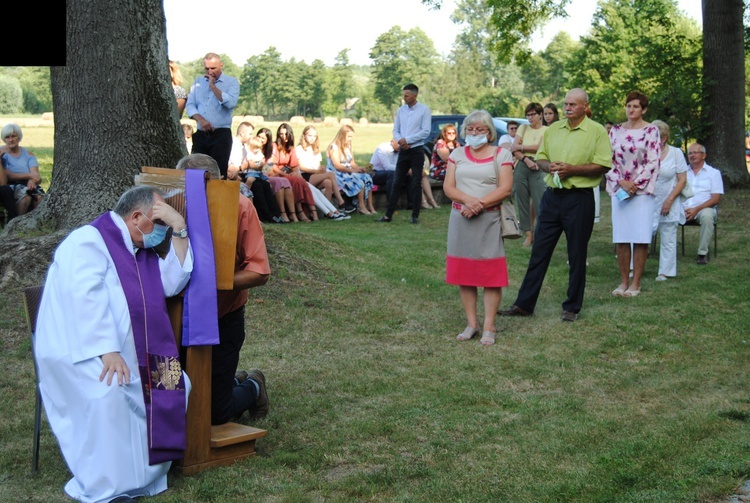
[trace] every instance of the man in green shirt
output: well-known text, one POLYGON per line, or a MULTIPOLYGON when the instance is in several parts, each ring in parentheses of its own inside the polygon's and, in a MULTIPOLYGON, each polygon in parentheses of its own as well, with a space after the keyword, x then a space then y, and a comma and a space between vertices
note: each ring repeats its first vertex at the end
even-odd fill
POLYGON ((610 170, 612 153, 608 135, 603 126, 586 117, 589 106, 587 92, 577 88, 567 92, 564 105, 565 119, 551 124, 547 129, 536 157, 536 161, 540 169, 547 173, 545 180, 548 187, 542 198, 530 260, 516 300, 508 309, 497 311, 502 316, 529 316, 533 313, 552 255, 562 233, 566 235, 570 268, 567 297, 562 306, 562 321, 575 321, 581 309, 585 290, 587 249, 594 223, 595 205, 592 188, 599 186, 603 174, 610 170))

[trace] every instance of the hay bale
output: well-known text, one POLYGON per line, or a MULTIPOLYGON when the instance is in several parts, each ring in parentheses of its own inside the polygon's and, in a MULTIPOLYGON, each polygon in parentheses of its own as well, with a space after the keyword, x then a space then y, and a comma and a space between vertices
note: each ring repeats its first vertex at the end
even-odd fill
POLYGON ((302 116, 294 116, 290 118, 289 123, 292 126, 304 126, 306 125, 306 121, 304 117, 302 116))
POLYGON ((363 117, 359 119, 358 123, 362 126, 366 126, 370 123, 369 122, 366 118, 363 117))
POLYGON ((338 125, 339 123, 338 119, 334 117, 325 117, 323 121, 323 125, 326 126, 330 126, 334 127, 338 125))
POLYGON ((341 126, 346 125, 352 126, 353 124, 353 120, 350 118, 343 118, 340 120, 340 124, 341 126))
POLYGON ((45 122, 53 122, 53 112, 46 112, 42 114, 42 121, 45 122))

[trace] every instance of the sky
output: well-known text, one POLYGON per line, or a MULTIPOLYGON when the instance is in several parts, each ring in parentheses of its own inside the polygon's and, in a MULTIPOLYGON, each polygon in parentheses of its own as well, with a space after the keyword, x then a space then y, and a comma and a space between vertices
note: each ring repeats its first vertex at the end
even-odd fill
MULTIPOLYGON (((271 46, 276 47, 284 61, 294 58, 309 63, 318 58, 328 66, 332 66, 338 53, 348 47, 350 64, 370 65, 369 53, 379 36, 398 24, 404 32, 418 26, 431 38, 439 54, 447 56, 459 30, 449 19, 455 7, 455 0, 444 0, 440 11, 431 10, 419 0, 377 0, 371 4, 352 0, 284 0, 283 7, 258 19, 259 11, 272 8, 273 2, 264 2, 260 8, 256 2, 237 0, 164 0, 169 55, 170 59, 183 63, 201 59, 208 51, 228 55, 234 63, 241 66, 252 56, 262 54, 271 46), (209 20, 201 23, 200 16, 204 16, 209 20)), ((575 39, 588 32, 596 5, 596 0, 572 0, 567 11, 570 17, 549 22, 536 33, 531 47, 535 51, 543 50, 558 31, 565 31, 575 39)), ((678 0, 678 7, 701 25, 701 0, 678 0)))

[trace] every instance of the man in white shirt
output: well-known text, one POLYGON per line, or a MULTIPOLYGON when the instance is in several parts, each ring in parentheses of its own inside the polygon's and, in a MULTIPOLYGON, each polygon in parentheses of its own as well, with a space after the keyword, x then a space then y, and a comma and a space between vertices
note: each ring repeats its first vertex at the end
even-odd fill
POLYGON ((508 133, 501 136, 498 140, 497 145, 503 148, 510 150, 514 142, 517 131, 519 126, 518 122, 511 120, 507 124, 508 133))
MULTIPOLYGON (((385 186, 386 190, 386 194, 389 198, 393 185, 396 166, 398 160, 399 146, 395 139, 391 139, 390 141, 384 142, 379 145, 374 152, 370 162, 373 170, 372 175, 374 185, 385 186)), ((407 191, 408 210, 412 208, 412 194, 407 191)), ((406 184, 410 187, 411 179, 411 175, 407 174, 406 184)))
POLYGON ((714 234, 717 215, 716 206, 720 203, 721 196, 724 192, 722 176, 720 171, 705 163, 706 151, 705 147, 698 143, 692 143, 688 148, 688 160, 691 169, 687 170, 687 180, 693 190, 694 195, 683 203, 687 223, 694 221, 700 225, 699 245, 697 255, 697 264, 706 266, 710 244, 714 234))

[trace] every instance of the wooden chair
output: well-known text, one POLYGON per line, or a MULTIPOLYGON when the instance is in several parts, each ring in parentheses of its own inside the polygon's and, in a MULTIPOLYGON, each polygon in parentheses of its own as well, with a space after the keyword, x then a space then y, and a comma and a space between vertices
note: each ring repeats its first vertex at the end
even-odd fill
POLYGON ((34 431, 32 451, 32 474, 38 473, 39 444, 40 442, 41 422, 42 402, 39 386, 39 380, 38 371, 34 354, 35 348, 35 335, 38 312, 43 290, 43 285, 24 288, 23 295, 27 326, 29 330, 33 360, 35 369, 35 386, 36 390, 34 431))

